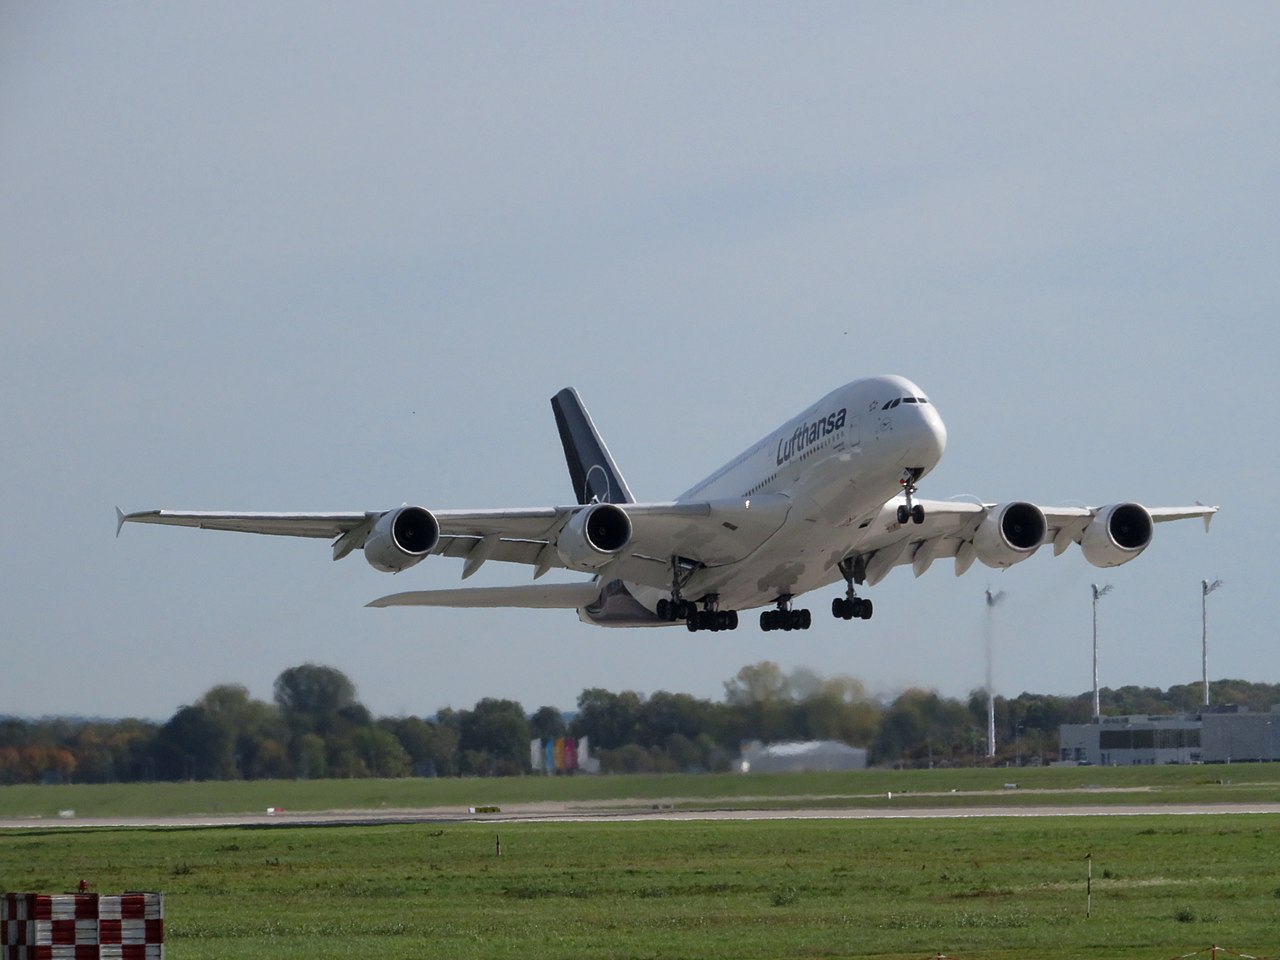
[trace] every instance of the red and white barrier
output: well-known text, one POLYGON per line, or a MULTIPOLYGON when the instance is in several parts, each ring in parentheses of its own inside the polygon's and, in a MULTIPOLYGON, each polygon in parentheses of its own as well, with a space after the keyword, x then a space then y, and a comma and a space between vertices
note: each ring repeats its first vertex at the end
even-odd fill
POLYGON ((133 893, 114 896, 91 894, 48 895, 0 893, 0 960, 163 960, 164 925, 163 916, 163 895, 158 893, 133 893))

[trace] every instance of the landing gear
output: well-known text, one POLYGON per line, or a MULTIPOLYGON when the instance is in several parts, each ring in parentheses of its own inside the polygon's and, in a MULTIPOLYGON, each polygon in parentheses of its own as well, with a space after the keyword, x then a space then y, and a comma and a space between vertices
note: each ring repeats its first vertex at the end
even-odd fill
POLYGON ((906 499, 906 503, 897 507, 897 520, 899 524, 905 524, 911 522, 922 525, 925 514, 923 505, 913 503, 913 498, 917 490, 916 482, 923 472, 921 468, 908 468, 903 471, 900 481, 906 499))
POLYGON ((683 599, 673 600, 664 599, 659 600, 657 604, 657 614, 660 619, 672 622, 688 619, 691 614, 696 612, 696 606, 691 602, 683 599))
POLYGON ((703 609, 697 609, 693 603, 688 603, 689 609, 685 617, 687 629, 691 632, 706 630, 714 632, 737 629, 739 620, 737 611, 717 609, 718 597, 712 595, 703 599, 703 609))
POLYGON ((682 598, 681 593, 682 588, 697 569, 696 565, 672 555, 671 561, 672 579, 670 599, 660 599, 656 606, 656 612, 659 619, 670 622, 687 621, 698 612, 695 603, 682 598))
MULTIPOLYGON (((846 581, 846 597, 833 598, 831 608, 833 617, 846 620, 858 619, 869 620, 873 614, 872 600, 858 597, 854 587, 855 580, 861 584, 864 578, 862 569, 856 558, 848 558, 839 562, 839 568, 846 581)), ((917 505, 916 509, 922 509, 917 505)))
POLYGON ((832 598, 832 613, 835 618, 847 620, 858 619, 870 619, 873 612, 873 605, 871 600, 853 596, 845 598, 832 598))
POLYGON ((760 613, 760 624, 762 631, 767 632, 775 630, 808 630, 811 625, 811 612, 807 609, 794 610, 790 607, 791 597, 788 595, 777 599, 777 609, 760 613))

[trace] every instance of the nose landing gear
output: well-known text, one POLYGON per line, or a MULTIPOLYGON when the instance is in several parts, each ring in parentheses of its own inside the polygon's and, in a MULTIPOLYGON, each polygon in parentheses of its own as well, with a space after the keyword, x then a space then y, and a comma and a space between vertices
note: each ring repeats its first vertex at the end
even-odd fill
POLYGON ((897 509, 897 520, 899 524, 905 524, 911 522, 922 525, 925 514, 923 505, 913 503, 913 498, 917 490, 916 482, 923 473, 923 468, 908 468, 903 471, 900 481, 906 500, 905 505, 899 505, 897 509))

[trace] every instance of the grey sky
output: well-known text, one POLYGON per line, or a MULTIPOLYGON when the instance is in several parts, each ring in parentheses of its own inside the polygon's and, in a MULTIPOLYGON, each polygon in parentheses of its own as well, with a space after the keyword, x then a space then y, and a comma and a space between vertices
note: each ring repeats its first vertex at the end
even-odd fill
MULTIPOLYGON (((373 4, 88 4, 13 2, 0 7, 0 398, 3 402, 0 712, 165 716, 219 681, 241 682, 265 699, 279 670, 311 659, 344 669, 375 713, 427 713, 492 695, 569 708, 585 686, 717 696, 740 666, 763 659, 861 677, 877 693, 917 684, 959 697, 983 683, 983 590, 1001 588, 995 676, 998 691, 1080 692, 1090 687, 1090 582, 1116 584, 1100 608, 1103 683, 1166 685, 1199 679, 1200 579, 1227 581, 1211 599, 1211 676, 1279 680, 1272 612, 1280 238, 1280 9, 1273 4, 373 4), (897 570, 873 592, 877 619, 859 626, 817 615, 809 634, 601 631, 550 611, 365 610, 381 594, 456 583, 462 564, 437 558, 391 579, 354 557, 334 565, 324 543, 148 527, 114 534, 113 508, 332 510, 553 505, 572 498, 547 399, 564 384, 577 386, 639 498, 670 498, 835 385, 877 373, 903 373, 925 388, 949 427, 949 450, 920 493, 1060 503, 1222 504, 1210 536, 1195 522, 1162 526, 1145 556, 1111 573, 1048 550, 1006 573, 897 570)), ((491 563, 471 583, 525 582, 528 570, 491 563)))

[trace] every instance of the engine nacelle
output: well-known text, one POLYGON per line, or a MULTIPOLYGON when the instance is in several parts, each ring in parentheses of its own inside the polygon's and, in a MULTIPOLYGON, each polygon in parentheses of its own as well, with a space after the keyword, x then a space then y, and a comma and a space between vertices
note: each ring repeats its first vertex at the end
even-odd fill
POLYGON ((399 573, 424 559, 439 542, 440 534, 439 523, 430 511, 418 506, 403 506, 380 516, 364 543, 365 558, 374 568, 382 572, 399 573))
POLYGON ((1031 556, 1043 542, 1047 532, 1047 521, 1041 510, 1032 503, 1015 501, 991 509, 978 527, 973 542, 977 558, 990 567, 1006 568, 1031 556))
POLYGON ((632 523, 624 510, 613 504, 599 503, 584 508, 575 513, 565 526, 557 542, 558 555, 567 567, 582 571, 594 570, 604 566, 630 543, 632 536, 632 523))
POLYGON ((1138 503, 1119 503, 1100 508, 1086 529, 1081 541, 1081 549, 1088 562, 1099 567, 1114 567, 1134 559, 1150 544, 1153 534, 1153 521, 1147 509, 1138 503))

